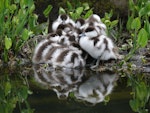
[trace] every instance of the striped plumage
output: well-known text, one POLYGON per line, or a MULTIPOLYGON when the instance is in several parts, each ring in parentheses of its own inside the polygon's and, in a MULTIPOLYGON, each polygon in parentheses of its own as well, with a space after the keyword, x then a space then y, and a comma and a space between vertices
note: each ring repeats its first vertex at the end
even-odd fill
POLYGON ((33 57, 32 62, 35 64, 44 63, 49 64, 53 67, 55 68, 60 67, 69 68, 73 68, 84 67, 85 63, 85 62, 82 56, 82 51, 80 50, 76 47, 70 46, 72 45, 68 46, 67 46, 59 44, 47 39, 46 39, 42 41, 36 46, 36 47, 33 57))
POLYGON ((97 59, 96 67, 98 65, 100 60, 118 59, 119 55, 117 50, 113 42, 110 38, 108 38, 106 31, 107 31, 106 26, 101 20, 99 16, 95 14, 91 15, 88 19, 85 20, 81 18, 78 19, 74 22, 68 15, 64 14, 61 15, 59 15, 57 19, 53 22, 52 26, 53 32, 48 34, 46 38, 40 42, 38 44, 35 49, 33 56, 32 61, 35 64, 45 63, 55 68, 59 67, 66 68, 71 68, 84 67, 88 61, 87 56, 89 55, 95 59, 97 59))
POLYGON ((44 88, 45 89, 51 89, 56 92, 56 93, 59 99, 60 98, 67 98, 70 92, 72 92, 76 90, 77 88, 77 84, 81 82, 82 82, 82 77, 84 73, 83 73, 84 71, 83 70, 71 69, 64 69, 58 70, 52 69, 52 68, 48 70, 41 66, 34 65, 33 67, 34 73, 34 78, 35 82, 37 82, 39 86, 44 88))

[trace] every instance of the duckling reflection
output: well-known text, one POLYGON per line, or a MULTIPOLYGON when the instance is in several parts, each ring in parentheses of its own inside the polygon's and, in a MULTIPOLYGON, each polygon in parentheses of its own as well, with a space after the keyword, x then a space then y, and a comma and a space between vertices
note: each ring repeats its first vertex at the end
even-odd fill
POLYGON ((110 94, 113 90, 116 80, 117 82, 118 77, 116 74, 110 71, 100 72, 98 72, 88 71, 73 69, 66 69, 58 70, 50 69, 48 70, 43 67, 40 67, 36 65, 37 66, 33 66, 34 74, 34 79, 39 85, 41 87, 45 89, 50 89, 56 92, 58 98, 60 99, 64 99, 68 98, 69 94, 70 93, 72 92, 74 94, 75 100, 81 100, 84 102, 90 103, 90 104, 94 105, 103 101, 104 101, 105 97, 110 94))
MULTIPOLYGON (((109 72, 94 73, 96 74, 91 76, 86 80, 86 81, 79 85, 77 90, 74 93, 75 97, 80 100, 83 100, 89 103, 94 105, 103 101, 104 101, 105 97, 111 93, 114 87, 114 83, 117 81, 118 77, 115 73, 109 71, 109 72)), ((93 72, 92 74, 94 74, 93 72)))
POLYGON ((48 70, 43 67, 39 66, 40 65, 36 65, 34 66, 33 67, 34 73, 34 77, 35 81, 39 84, 40 87, 47 89, 51 89, 56 92, 58 98, 60 99, 64 99, 68 97, 69 93, 74 91, 76 90, 78 85, 76 85, 82 81, 83 71, 84 70, 72 69, 66 69, 54 70, 53 68, 48 70))

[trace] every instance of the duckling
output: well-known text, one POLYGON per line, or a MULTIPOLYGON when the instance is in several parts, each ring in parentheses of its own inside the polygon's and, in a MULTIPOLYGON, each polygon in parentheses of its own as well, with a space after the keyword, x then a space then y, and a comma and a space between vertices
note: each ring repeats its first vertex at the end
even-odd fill
POLYGON ((56 32, 50 33, 47 35, 47 39, 57 43, 59 43, 60 38, 61 36, 65 36, 67 34, 61 29, 57 29, 56 32))
POLYGON ((85 50, 89 55, 95 59, 97 59, 96 65, 91 67, 92 69, 98 66, 100 61, 100 60, 104 60, 105 61, 111 59, 116 59, 120 58, 118 52, 115 48, 116 48, 112 40, 106 36, 104 35, 98 35, 96 34, 96 30, 93 29, 91 30, 91 28, 87 28, 89 29, 92 31, 85 30, 86 31, 85 33, 80 35, 79 44, 83 50, 85 50))
POLYGON ((67 34, 68 35, 64 35, 60 37, 58 43, 62 45, 65 45, 70 46, 73 42, 77 42, 77 38, 75 36, 67 34))
POLYGON ((84 24, 85 24, 85 20, 82 18, 80 18, 76 20, 75 23, 75 28, 80 29, 81 29, 84 24))
POLYGON ((60 24, 57 29, 61 29, 63 32, 67 33, 73 30, 74 28, 69 24, 60 24))
POLYGON ((107 35, 107 28, 105 24, 101 21, 100 16, 96 15, 98 14, 94 14, 92 15, 87 19, 85 23, 81 28, 83 30, 84 30, 91 26, 94 27, 96 28, 94 29, 98 29, 96 30, 100 33, 98 34, 107 35))
POLYGON ((55 68, 59 67, 66 68, 73 68, 84 67, 85 65, 85 63, 84 58, 83 60, 81 53, 82 55, 82 51, 81 51, 76 48, 69 46, 71 47, 61 46, 51 47, 51 45, 48 45, 50 46, 46 48, 43 53, 42 56, 44 63, 45 63, 49 64, 55 68))
POLYGON ((77 32, 75 28, 68 24, 61 24, 58 26, 58 30, 62 30, 63 33, 62 34, 60 38, 59 37, 59 42, 62 44, 66 44, 70 45, 70 43, 74 41, 78 42, 79 37, 78 39, 78 37, 79 33, 77 32))
POLYGON ((53 22, 52 26, 52 30, 55 31, 56 31, 59 25, 62 24, 69 24, 74 27, 75 26, 75 22, 67 15, 65 14, 61 14, 63 15, 59 15, 57 19, 53 22))
POLYGON ((42 55, 45 49, 49 46, 53 47, 54 46, 60 46, 60 45, 50 40, 46 39, 43 40, 36 45, 38 46, 36 46, 33 54, 32 61, 34 64, 44 63, 42 59, 42 55))

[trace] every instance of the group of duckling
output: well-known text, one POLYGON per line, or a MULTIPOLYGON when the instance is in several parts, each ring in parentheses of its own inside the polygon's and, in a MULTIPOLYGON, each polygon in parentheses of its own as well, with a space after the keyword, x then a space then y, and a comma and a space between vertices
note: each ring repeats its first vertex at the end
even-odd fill
POLYGON ((97 60, 95 65, 90 66, 92 69, 99 66, 99 63, 102 59, 102 61, 106 61, 110 59, 119 59, 121 58, 118 52, 117 48, 113 42, 107 35, 106 31, 107 31, 106 25, 101 21, 100 17, 96 14, 91 15, 90 17, 86 19, 80 18, 75 21, 72 20, 68 15, 64 14, 60 15, 59 15, 57 19, 53 22, 52 27, 52 33, 49 33, 47 37, 37 44, 33 55, 32 62, 35 64, 47 64, 52 67, 55 68, 59 67, 64 68, 81 68, 86 66, 86 64, 88 56, 92 57, 92 58, 97 60))

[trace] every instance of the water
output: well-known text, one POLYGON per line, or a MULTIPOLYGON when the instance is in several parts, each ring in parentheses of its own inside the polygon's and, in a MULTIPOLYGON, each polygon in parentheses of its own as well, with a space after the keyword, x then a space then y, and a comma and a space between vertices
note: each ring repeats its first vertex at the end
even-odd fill
POLYGON ((86 69, 81 70, 77 69, 76 70, 66 69, 61 69, 55 70, 50 68, 48 69, 44 67, 40 66, 22 66, 14 68, 1 68, 0 86, 1 84, 0 91, 0 100, 1 102, 0 113, 22 113, 20 112, 27 113, 105 113, 134 113, 135 111, 141 113, 148 113, 148 111, 150 104, 149 98, 150 94, 149 79, 147 79, 145 74, 122 73, 115 73, 110 71, 98 72, 93 71, 86 69))

